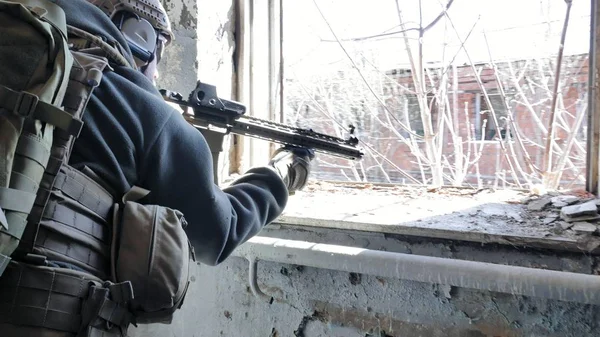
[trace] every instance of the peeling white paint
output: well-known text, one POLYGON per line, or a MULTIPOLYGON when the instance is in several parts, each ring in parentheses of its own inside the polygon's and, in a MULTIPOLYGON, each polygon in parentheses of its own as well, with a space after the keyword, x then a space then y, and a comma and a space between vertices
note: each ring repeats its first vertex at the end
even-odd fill
POLYGON ((193 30, 196 28, 198 16, 198 1, 192 0, 163 0, 163 5, 168 13, 172 26, 174 30, 182 30, 188 29, 193 30))

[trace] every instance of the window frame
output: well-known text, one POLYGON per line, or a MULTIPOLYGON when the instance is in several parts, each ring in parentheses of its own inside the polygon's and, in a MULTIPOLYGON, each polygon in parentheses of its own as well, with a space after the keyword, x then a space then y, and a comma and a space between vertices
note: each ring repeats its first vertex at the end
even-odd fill
MULTIPOLYGON (((285 82, 283 47, 284 39, 282 26, 285 21, 283 7, 283 0, 235 0, 236 20, 236 46, 235 61, 237 68, 235 74, 235 98, 247 104, 249 115, 284 122, 285 82)), ((600 109, 596 108, 596 100, 600 101, 600 97, 595 89, 595 75, 598 71, 596 63, 596 46, 595 29, 592 30, 590 41, 588 92, 587 130, 588 136, 586 142, 588 150, 587 161, 586 190, 597 195, 600 178, 600 154, 588 149, 597 149, 600 144, 600 109)), ((245 137, 232 136, 235 140, 232 144, 230 158, 236 158, 230 161, 230 172, 240 173, 255 165, 263 165, 276 146, 262 140, 256 140, 245 137)), ((595 28, 595 14, 600 11, 593 0, 592 8, 591 23, 595 28)), ((472 140, 476 143, 486 143, 499 142, 495 136, 492 140, 472 140)), ((343 182, 350 185, 354 182, 343 182)), ((355 185, 363 184, 357 181, 355 185)))

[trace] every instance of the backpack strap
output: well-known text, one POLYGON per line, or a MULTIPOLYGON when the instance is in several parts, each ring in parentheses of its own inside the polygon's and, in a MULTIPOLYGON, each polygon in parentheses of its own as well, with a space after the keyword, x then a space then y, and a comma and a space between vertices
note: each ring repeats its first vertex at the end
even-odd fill
POLYGON ((51 104, 39 100, 36 95, 23 91, 19 92, 11 89, 5 86, 0 86, 0 107, 12 112, 17 115, 23 117, 42 121, 53 125, 65 131, 70 135, 78 136, 83 125, 81 121, 76 119, 65 111, 51 104))
MULTIPOLYGON (((96 47, 104 56, 121 66, 129 67, 135 69, 137 68, 134 63, 129 62, 127 58, 123 56, 125 52, 110 45, 101 38, 76 27, 68 25, 67 28, 68 33, 79 38, 77 39, 70 38, 70 43, 71 41, 77 50, 84 50, 88 53, 92 53, 91 45, 96 47)), ((97 53, 98 51, 93 52, 97 53)))

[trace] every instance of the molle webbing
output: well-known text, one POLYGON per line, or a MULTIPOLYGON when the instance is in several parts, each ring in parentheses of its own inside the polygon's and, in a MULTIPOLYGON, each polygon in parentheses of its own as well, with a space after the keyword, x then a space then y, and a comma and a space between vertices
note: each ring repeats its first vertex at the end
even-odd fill
POLYGON ((131 299, 133 295, 132 289, 129 283, 115 284, 101 281, 78 272, 42 267, 37 267, 11 262, 0 280, 0 324, 51 329, 60 332, 70 333, 74 336, 81 332, 85 335, 89 329, 96 330, 96 336, 120 336, 119 327, 123 328, 125 332, 131 321, 131 315, 122 304, 131 299))
POLYGON ((33 252, 40 255, 46 256, 48 260, 66 262, 84 270, 99 278, 108 278, 110 274, 110 245, 111 235, 109 223, 111 218, 112 202, 112 196, 98 184, 79 171, 65 165, 61 167, 56 177, 54 186, 55 190, 50 193, 41 218, 33 252))

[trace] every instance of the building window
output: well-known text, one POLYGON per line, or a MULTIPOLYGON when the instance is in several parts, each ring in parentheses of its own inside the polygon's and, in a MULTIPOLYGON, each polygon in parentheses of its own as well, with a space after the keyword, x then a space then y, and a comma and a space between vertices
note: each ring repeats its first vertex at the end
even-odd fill
POLYGON ((502 96, 499 93, 489 92, 487 93, 490 103, 491 101, 491 109, 489 106, 488 102, 483 93, 477 93, 475 96, 475 139, 478 140, 492 141, 500 139, 506 139, 509 127, 508 120, 508 110, 502 96), (494 123, 492 110, 496 117, 497 125, 494 123))

